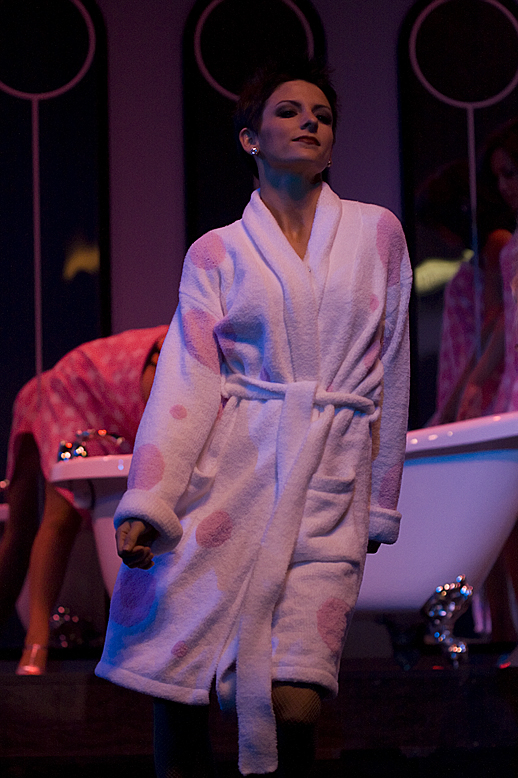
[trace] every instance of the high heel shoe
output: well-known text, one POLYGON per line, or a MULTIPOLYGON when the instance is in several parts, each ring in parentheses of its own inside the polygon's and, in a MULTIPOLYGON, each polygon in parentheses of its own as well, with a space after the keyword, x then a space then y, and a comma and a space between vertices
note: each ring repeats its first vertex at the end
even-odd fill
POLYGON ((16 670, 16 675, 31 675, 35 676, 44 674, 46 670, 47 655, 48 647, 37 643, 25 645, 20 662, 16 670), (25 658, 28 653, 27 660, 25 658))

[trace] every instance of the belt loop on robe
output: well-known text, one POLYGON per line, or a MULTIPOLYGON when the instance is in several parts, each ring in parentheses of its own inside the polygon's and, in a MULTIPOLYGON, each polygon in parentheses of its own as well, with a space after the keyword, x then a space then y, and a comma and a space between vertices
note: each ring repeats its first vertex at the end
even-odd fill
POLYGON ((371 399, 355 394, 325 391, 314 381, 303 381, 284 384, 267 382, 237 374, 224 377, 222 384, 222 396, 253 400, 283 399, 277 439, 277 486, 275 506, 265 530, 242 606, 238 637, 236 703, 239 725, 239 767, 242 774, 272 772, 277 768, 276 725, 271 699, 271 627, 273 612, 283 585, 299 532, 309 483, 320 462, 337 407, 363 413, 374 419, 379 411, 371 399), (314 406, 324 408, 317 419, 312 419, 314 406))

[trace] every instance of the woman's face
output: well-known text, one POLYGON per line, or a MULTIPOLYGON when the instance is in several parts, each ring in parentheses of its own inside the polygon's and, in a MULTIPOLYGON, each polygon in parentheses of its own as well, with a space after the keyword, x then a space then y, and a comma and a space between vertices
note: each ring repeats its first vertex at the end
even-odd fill
POLYGON ((518 214, 518 166, 504 149, 496 149, 491 156, 491 169, 496 178, 499 191, 504 201, 511 209, 513 213, 518 214))
POLYGON ((323 92, 314 84, 304 81, 290 81, 282 84, 273 92, 264 107, 259 133, 251 133, 251 145, 255 145, 259 152, 257 159, 260 169, 261 163, 274 169, 290 169, 294 172, 308 172, 312 174, 320 174, 330 161, 333 142, 332 113, 329 103, 323 92))

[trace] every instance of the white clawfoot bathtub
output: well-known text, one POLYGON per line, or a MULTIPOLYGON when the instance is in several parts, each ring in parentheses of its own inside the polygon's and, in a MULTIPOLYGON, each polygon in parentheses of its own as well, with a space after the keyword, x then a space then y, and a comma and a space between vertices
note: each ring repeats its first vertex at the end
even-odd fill
POLYGON ((403 513, 399 540, 392 546, 382 546, 376 554, 368 556, 357 609, 392 611, 420 609, 438 586, 453 581, 462 573, 476 592, 489 573, 518 516, 518 411, 412 431, 407 434, 405 465, 398 509, 403 513))
MULTIPOLYGON (((382 546, 377 554, 368 556, 358 606, 358 610, 395 611, 420 609, 438 585, 454 580, 461 573, 476 590, 480 587, 496 559, 518 516, 518 411, 409 432, 407 436, 406 455, 399 509, 403 516, 399 541, 394 546, 382 546)), ((52 481, 73 489, 78 506, 92 508, 93 526, 106 589, 112 593, 120 561, 116 554, 112 518, 117 504, 125 489, 131 455, 80 458, 57 463, 52 470, 52 481)))
POLYGON ((109 595, 112 595, 120 563, 116 550, 113 518, 117 505, 126 489, 128 473, 132 458, 132 454, 86 457, 79 457, 66 461, 57 462, 51 470, 51 480, 55 485, 64 487, 73 491, 76 507, 89 509, 92 516, 92 523, 99 560, 105 586, 109 595))

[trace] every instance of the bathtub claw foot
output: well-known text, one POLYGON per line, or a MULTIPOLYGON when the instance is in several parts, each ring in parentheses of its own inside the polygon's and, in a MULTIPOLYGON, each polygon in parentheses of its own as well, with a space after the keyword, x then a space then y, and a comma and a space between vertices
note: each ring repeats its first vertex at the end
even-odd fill
POLYGON ((458 668, 460 660, 465 659, 467 655, 467 647, 464 641, 457 639, 453 634, 453 628, 456 621, 469 607, 473 594, 473 587, 466 583, 465 576, 461 575, 456 578, 455 583, 448 583, 437 587, 434 593, 424 605, 421 612, 428 621, 428 628, 435 644, 440 645, 453 667, 458 668))

